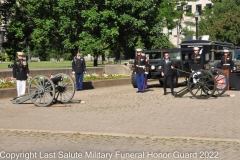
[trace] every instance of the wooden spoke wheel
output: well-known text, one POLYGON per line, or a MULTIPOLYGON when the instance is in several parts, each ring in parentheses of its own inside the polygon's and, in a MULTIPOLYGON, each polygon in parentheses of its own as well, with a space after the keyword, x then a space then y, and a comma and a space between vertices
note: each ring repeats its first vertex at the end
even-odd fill
POLYGON ((75 93, 75 86, 73 81, 71 77, 66 74, 62 73, 60 73, 56 75, 55 74, 54 78, 58 77, 62 77, 62 80, 57 83, 56 88, 56 92, 55 97, 58 101, 62 102, 66 102, 70 101, 73 97, 75 93))
POLYGON ((29 97, 32 102, 37 106, 39 106, 43 107, 48 106, 53 102, 55 95, 55 86, 51 79, 45 76, 41 75, 35 77, 29 82, 28 91, 29 97))
POLYGON ((192 73, 189 78, 188 81, 188 87, 189 91, 192 95, 194 97, 198 99, 206 99, 213 96, 213 95, 216 90, 216 82, 215 78, 211 72, 206 70, 199 70, 197 71, 192 73))

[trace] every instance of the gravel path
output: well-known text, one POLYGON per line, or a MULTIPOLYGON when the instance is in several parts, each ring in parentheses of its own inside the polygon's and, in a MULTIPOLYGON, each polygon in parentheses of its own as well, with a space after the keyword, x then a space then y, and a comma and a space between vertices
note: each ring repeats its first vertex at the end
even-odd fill
MULTIPOLYGON (((0 99, 0 155, 6 157, 0 159, 9 159, 6 155, 17 155, 17 153, 26 153, 21 159, 26 159, 27 153, 33 153, 31 159, 141 159, 204 159, 203 155, 208 159, 236 160, 240 160, 240 137, 239 114, 240 92, 232 90, 227 92, 221 97, 202 100, 191 98, 190 93, 181 98, 173 98, 170 93, 164 97, 162 87, 155 85, 156 81, 152 81, 150 87, 146 93, 136 93, 136 90, 130 85, 102 88, 77 92, 73 99, 73 103, 69 103, 67 107, 36 107, 32 105, 30 101, 23 104, 12 104, 10 99, 0 99), (87 103, 75 103, 79 100, 85 101, 87 103), (234 98, 229 97, 230 94, 235 94, 234 98), (48 157, 41 157, 44 155, 48 157)), ((180 90, 180 87, 174 90, 180 90)))

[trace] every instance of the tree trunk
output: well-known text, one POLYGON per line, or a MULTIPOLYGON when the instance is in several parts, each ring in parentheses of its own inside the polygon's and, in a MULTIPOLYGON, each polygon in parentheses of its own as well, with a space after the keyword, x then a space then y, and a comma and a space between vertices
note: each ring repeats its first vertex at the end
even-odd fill
POLYGON ((102 64, 104 64, 105 59, 105 55, 103 53, 102 55, 102 64))
POLYGON ((94 66, 98 66, 98 52, 96 51, 94 51, 94 66))

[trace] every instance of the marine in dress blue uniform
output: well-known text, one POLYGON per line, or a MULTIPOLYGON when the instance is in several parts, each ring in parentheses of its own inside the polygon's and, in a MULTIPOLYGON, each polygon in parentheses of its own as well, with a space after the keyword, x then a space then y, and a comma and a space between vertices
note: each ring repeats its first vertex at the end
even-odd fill
POLYGON ((232 70, 234 65, 234 63, 231 56, 229 54, 229 50, 223 50, 224 54, 221 59, 222 70, 223 69, 232 70))
POLYGON ((29 71, 28 64, 24 59, 23 61, 23 57, 24 53, 22 52, 17 52, 18 55, 18 59, 14 62, 13 67, 13 77, 17 82, 17 95, 18 97, 24 94, 25 94, 26 86, 26 81, 29 75, 29 71))
POLYGON ((81 58, 81 53, 79 50, 76 55, 77 56, 74 56, 72 63, 72 72, 75 76, 76 82, 76 90, 79 91, 83 89, 83 84, 82 86, 83 82, 84 72, 86 72, 86 67, 85 60, 82 56, 81 58))
MULTIPOLYGON (((223 72, 226 73, 227 78, 229 79, 230 77, 229 75, 231 70, 233 69, 234 63, 231 56, 229 54, 229 50, 223 50, 224 54, 221 59, 221 64, 223 72)), ((230 89, 229 87, 229 83, 228 86, 228 90, 230 89)))
POLYGON ((145 90, 144 81, 144 77, 146 66, 147 68, 146 56, 142 56, 142 49, 136 49, 137 53, 137 56, 135 57, 134 64, 134 70, 136 74, 137 85, 138 89, 137 93, 143 93, 145 90))

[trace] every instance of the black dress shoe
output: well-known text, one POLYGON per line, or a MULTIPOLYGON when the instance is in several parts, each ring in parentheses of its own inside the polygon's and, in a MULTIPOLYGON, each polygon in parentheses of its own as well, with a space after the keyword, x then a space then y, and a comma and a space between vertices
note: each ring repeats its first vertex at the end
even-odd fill
POLYGON ((167 95, 167 93, 162 94, 165 95, 167 95))

